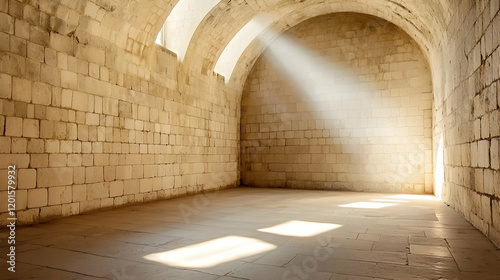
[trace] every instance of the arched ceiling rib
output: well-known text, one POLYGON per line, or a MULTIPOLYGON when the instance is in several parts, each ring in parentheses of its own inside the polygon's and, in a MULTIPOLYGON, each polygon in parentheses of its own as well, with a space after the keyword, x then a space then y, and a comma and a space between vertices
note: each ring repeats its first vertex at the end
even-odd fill
MULTIPOLYGON (((428 56, 428 51, 440 38, 446 20, 446 15, 441 16, 444 4, 439 1, 427 1, 409 0, 405 1, 385 0, 375 0, 365 1, 359 0, 341 1, 337 0, 313 1, 277 1, 267 1, 266 9, 255 9, 256 6, 244 5, 238 5, 221 7, 212 11, 210 18, 202 22, 195 33, 186 55, 186 64, 195 73, 200 72, 208 73, 212 71, 220 55, 236 34, 240 30, 254 17, 263 12, 271 12, 278 16, 275 21, 276 25, 292 26, 304 20, 324 14, 336 12, 355 12, 369 14, 380 17, 397 25, 414 38, 428 56)), ((249 0, 245 3, 253 2, 249 0)))
MULTIPOLYGON (((363 13, 367 14, 366 10, 372 7, 368 7, 363 4, 345 4, 335 3, 330 5, 330 9, 317 10, 314 6, 304 8, 299 11, 293 11, 283 15, 278 19, 276 19, 274 25, 270 27, 271 32, 264 31, 259 36, 265 40, 256 40, 249 44, 241 56, 237 58, 238 60, 230 81, 233 88, 242 88, 244 82, 253 64, 265 48, 267 46, 261 41, 270 42, 273 36, 281 33, 303 21, 313 17, 336 12, 350 12, 363 13)), ((429 56, 429 48, 435 44, 435 39, 431 36, 425 36, 423 32, 418 32, 410 22, 399 26, 417 41, 426 56, 429 56)), ((391 17, 376 10, 371 10, 370 14, 387 20, 388 22, 401 21, 398 15, 391 17)))
MULTIPOLYGON (((278 27, 282 31, 299 22, 319 15, 336 12, 346 12, 350 11, 378 16, 398 26, 414 38, 417 43, 421 46, 425 53, 438 44, 449 21, 452 0, 306 0, 225 0, 219 2, 205 17, 197 28, 189 45, 184 61, 185 67, 197 75, 201 72, 211 73, 220 55, 233 38, 252 18, 261 13, 269 13, 278 14, 273 25, 278 27)), ((123 31, 130 39, 141 45, 153 45, 159 30, 172 10, 179 0, 133 0, 129 1, 109 0, 88 0, 105 10, 103 21, 108 17, 114 18, 115 25, 121 21, 127 28, 123 31)), ((245 52, 244 56, 258 55, 259 52, 253 53, 245 52)))

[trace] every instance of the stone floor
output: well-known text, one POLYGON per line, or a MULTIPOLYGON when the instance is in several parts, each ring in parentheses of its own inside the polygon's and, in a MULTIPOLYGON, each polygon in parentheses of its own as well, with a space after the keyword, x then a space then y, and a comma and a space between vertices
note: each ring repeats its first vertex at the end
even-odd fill
POLYGON ((326 279, 500 279, 500 250, 455 212, 431 196, 269 189, 236 188, 205 195, 193 196, 71 217, 44 224, 17 229, 17 264, 15 273, 7 273, 5 261, 7 231, 0 232, 2 238, 0 279, 113 279, 117 280, 182 279, 194 280, 213 279, 223 280, 240 279, 326 279))

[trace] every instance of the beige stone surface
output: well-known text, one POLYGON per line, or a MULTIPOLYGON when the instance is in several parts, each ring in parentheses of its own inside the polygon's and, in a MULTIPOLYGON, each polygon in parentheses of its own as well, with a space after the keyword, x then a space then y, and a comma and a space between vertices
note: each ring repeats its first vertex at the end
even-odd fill
POLYGON ((31 89, 32 85, 30 80, 16 77, 13 77, 12 86, 12 99, 15 100, 19 101, 28 102, 28 104, 31 100, 31 89))
POLYGON ((15 166, 16 168, 17 169, 28 168, 29 163, 30 159, 30 156, 26 154, 3 154, 1 155, 2 159, 0 162, 0 168, 5 169, 7 169, 9 165, 10 166, 15 166))
POLYGON ((73 168, 60 167, 62 168, 41 168, 37 170, 37 187, 45 187, 58 186, 71 185, 73 182, 73 168))
POLYGON ((109 184, 105 183, 94 183, 96 184, 91 184, 87 185, 87 200, 92 200, 106 198, 110 197, 109 192, 109 184))
POLYGON ((87 196, 87 186, 85 185, 73 185, 72 188, 72 201, 75 202, 81 202, 86 200, 87 196))
MULTIPOLYGON (((254 186, 380 191, 419 193, 432 190, 432 185, 425 186, 425 174, 432 174, 432 170, 425 170, 425 164, 432 164, 431 134, 424 135, 424 122, 431 122, 431 115, 425 113, 432 110, 431 78, 428 65, 418 46, 404 32, 388 22, 369 16, 346 14, 333 14, 312 19, 302 23, 287 31, 288 42, 278 42, 282 48, 293 48, 284 44, 300 44, 299 50, 287 55, 292 57, 273 60, 273 45, 257 61, 247 80, 242 99, 241 138, 242 185, 254 186), (414 79, 419 80, 416 84, 406 83, 414 79), (285 64, 287 59, 296 63, 285 64)), ((280 56, 277 48, 274 55, 280 56)))
POLYGON ((31 189, 36 187, 36 181, 37 183, 36 176, 36 169, 20 169, 17 174, 18 182, 18 186, 16 186, 20 189, 31 189))
POLYGON ((1 75, 0 73, 0 97, 3 98, 11 98, 12 84, 11 76, 2 73, 1 75))
POLYGON ((24 119, 22 128, 23 130, 23 137, 38 138, 39 136, 39 121, 34 119, 24 119))
MULTIPOLYGON (((93 278, 113 278, 115 273, 129 278, 188 279, 291 279, 295 278, 324 279, 435 279, 494 279, 500 276, 498 249, 489 240, 457 213, 432 196, 408 195, 405 202, 394 202, 390 206, 374 209, 343 206, 350 203, 389 200, 395 201, 395 194, 321 191, 236 188, 123 208, 64 218, 58 221, 17 229, 18 236, 31 236, 16 253, 26 263, 43 269, 19 269, 15 277, 29 278, 38 277, 81 277, 81 273, 93 278), (123 275, 115 267, 125 267, 123 275), (230 230, 232 235, 221 234, 230 230), (209 250, 215 246, 218 250, 209 250)), ((42 208, 41 219, 80 212, 77 202, 42 208)), ((110 199, 88 201, 83 207, 108 207, 110 199)), ((0 235, 9 233, 4 229, 0 235)), ((115 199, 128 199, 122 196, 115 199)))
MULTIPOLYGON (((257 152, 240 150, 240 129, 262 134, 255 146, 277 147, 264 153, 249 167, 257 172, 269 170, 266 180, 282 186, 284 182, 344 182, 383 180, 387 172, 415 174, 403 180, 392 178, 384 184, 349 185, 350 189, 418 191, 434 192, 496 243, 500 244, 499 212, 488 207, 496 207, 500 197, 498 159, 500 66, 499 1, 380 0, 240 1, 206 1, 206 5, 215 5, 206 13, 189 10, 179 13, 184 24, 179 33, 169 32, 175 42, 187 42, 184 55, 153 44, 159 31, 179 1, 162 0, 102 1, 81 1, 76 5, 70 1, 0 1, 0 135, 9 139, 2 141, 0 170, 5 170, 8 164, 16 164, 21 169, 37 169, 37 186, 27 191, 28 209, 18 211, 18 222, 30 224, 60 216, 133 203, 238 185, 240 156, 257 152), (255 62, 266 45, 245 36, 255 34, 247 29, 238 34, 254 18, 269 17, 264 21, 278 34, 314 17, 336 12, 355 12, 376 16, 397 26, 415 41, 411 49, 402 41, 387 40, 395 47, 375 48, 374 37, 397 37, 399 33, 384 34, 378 25, 361 25, 356 28, 373 32, 361 37, 347 30, 335 45, 344 47, 337 52, 358 65, 343 65, 341 69, 360 68, 367 78, 359 84, 372 84, 380 79, 376 68, 366 66, 385 64, 357 58, 351 47, 357 45, 371 53, 389 52, 398 54, 381 77, 392 82, 386 86, 401 89, 387 93, 391 100, 378 106, 395 110, 371 111, 380 119, 397 120, 397 125, 370 131, 370 127, 349 131, 343 127, 338 135, 328 130, 329 123, 296 121, 287 123, 281 131, 270 131, 278 112, 295 111, 302 119, 305 107, 292 105, 264 107, 253 119, 241 118, 242 89, 255 62), (396 99, 413 87, 426 83, 408 62, 415 59, 415 44, 419 48, 432 73, 432 88, 426 91, 430 98, 420 101, 417 95, 407 100, 396 99), (103 184, 123 181, 123 195, 87 201, 86 168, 103 167, 103 177, 90 172, 92 184, 103 184), (411 154, 411 145, 401 144, 390 135, 404 130, 409 140, 432 138, 432 145, 423 154, 424 162, 410 172, 404 162, 419 162, 417 157, 404 158, 381 156, 388 154, 411 154), (61 186, 79 188, 73 203, 29 208, 30 200, 44 206, 42 191, 61 186), (243 53, 233 55, 236 64, 231 76, 223 77, 212 71, 233 39, 243 53), (78 155, 67 160, 66 166, 50 166, 50 155, 78 155), (351 146, 370 147, 379 152, 366 157, 351 146), (363 132, 367 142, 341 142, 363 132), (131 178, 134 165, 143 166, 142 177, 131 178), (357 170, 362 162, 376 162, 375 169, 357 170), (285 173, 292 160, 293 155, 300 155, 293 170, 285 173), (100 159, 94 164, 93 154, 109 155, 109 162, 100 159), (137 155, 139 162, 127 163, 127 155, 137 155), (293 147, 303 145, 312 147, 307 152, 293 147), (141 178, 152 184, 151 191, 144 182, 141 194, 141 178), (387 146, 369 139, 387 139, 387 146), (420 119, 420 111, 410 105, 426 107, 420 119), (240 125, 242 121, 254 122, 249 127, 240 125), (335 165, 335 172, 325 166, 335 165), (183 32, 191 28, 194 33, 183 32)), ((433 261, 453 269, 450 260, 440 261, 434 256, 421 255, 407 260, 417 266, 433 261)), ((460 269, 471 269, 459 260, 482 258, 482 253, 468 254, 456 249, 452 252, 460 269)), ((333 45, 320 34, 311 34, 311 42, 321 42, 314 47, 325 50, 333 45)), ((370 110, 354 110, 341 118, 352 120, 368 114, 370 110)), ((478 278, 472 271, 458 278, 478 278)), ((308 184, 287 184, 292 187, 316 187, 308 184)), ((414 277, 431 278, 410 269, 414 277)), ((51 278, 75 278, 79 275, 59 275, 51 278)), ((343 263, 343 267, 361 267, 355 263, 343 263)), ((393 275, 379 275, 380 278, 403 278, 393 275)), ((274 34, 263 32, 264 38, 273 39, 274 34)), ((336 55, 334 51, 321 53, 324 57, 336 55)), ((371 125, 368 121, 350 125, 371 125)), ((351 105, 342 103, 342 112, 351 105)), ((343 274, 334 272, 334 279, 343 274)), ((120 195, 119 187, 112 193, 120 195)), ((259 90, 270 92, 265 86, 259 90)))
MULTIPOLYGON (((28 140, 25 138, 12 138, 12 146, 10 151, 6 151, 8 152, 20 154, 25 154, 27 151, 27 146, 28 140)), ((6 146, 9 147, 10 145, 6 146)))
POLYGON ((11 138, 9 137, 0 137, 0 153, 6 154, 11 152, 11 138))
POLYGON ((114 181, 110 183, 110 191, 109 196, 112 197, 122 196, 123 194, 124 189, 123 184, 124 186, 123 181, 114 181))
POLYGON ((64 186, 62 187, 54 187, 49 189, 48 196, 48 204, 51 205, 57 205, 64 204, 72 202, 72 187, 70 186, 64 186))
POLYGON ((6 118, 5 131, 5 135, 8 136, 16 136, 18 137, 22 136, 23 128, 22 129, 23 120, 22 118, 12 117, 8 117, 6 118))
POLYGON ((86 183, 90 183, 101 182, 103 181, 103 168, 101 167, 87 167, 86 169, 86 173, 85 177, 86 179, 86 183))
POLYGON ((33 208, 45 206, 47 205, 47 199, 48 201, 47 194, 47 189, 45 188, 35 188, 37 189, 32 189, 28 190, 28 201, 27 199, 28 204, 28 208, 33 208))

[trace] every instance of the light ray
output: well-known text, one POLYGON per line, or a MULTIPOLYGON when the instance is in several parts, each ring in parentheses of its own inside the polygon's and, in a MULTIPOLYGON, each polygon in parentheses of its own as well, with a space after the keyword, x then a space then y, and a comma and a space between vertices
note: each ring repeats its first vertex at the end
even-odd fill
POLYGON ((226 84, 230 79, 233 71, 239 59, 247 47, 255 39, 272 23, 273 15, 268 13, 261 13, 249 21, 233 38, 226 47, 219 58, 215 66, 214 71, 225 77, 226 84))

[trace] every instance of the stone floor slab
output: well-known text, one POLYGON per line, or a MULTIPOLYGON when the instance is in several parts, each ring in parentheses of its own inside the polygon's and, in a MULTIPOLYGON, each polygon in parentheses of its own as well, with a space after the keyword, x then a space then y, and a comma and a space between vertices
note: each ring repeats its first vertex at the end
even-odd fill
MULTIPOLYGON (((207 202, 187 216, 183 209, 199 196, 191 196, 70 217, 48 223, 17 229, 17 273, 7 274, 4 251, 8 249, 5 244, 0 244, 0 279, 69 279, 73 280, 118 279, 140 280, 144 279, 231 280, 316 279, 320 280, 417 279, 500 279, 500 250, 481 233, 454 211, 432 196, 425 200, 405 196, 405 203, 391 202, 390 206, 377 209, 367 209, 366 205, 394 199, 394 194, 315 191, 309 190, 235 188, 221 191, 209 198, 207 202), (193 253, 168 261, 147 257, 154 254, 180 251, 193 253), (228 240, 228 244, 219 242, 216 248, 206 247, 215 240, 228 240), (249 243, 230 243, 234 240, 249 240, 249 243), (264 250, 256 250, 264 243, 264 250), (201 258, 205 263, 193 262, 201 258)), ((8 231, 2 230, 0 236, 6 237, 8 231)))

